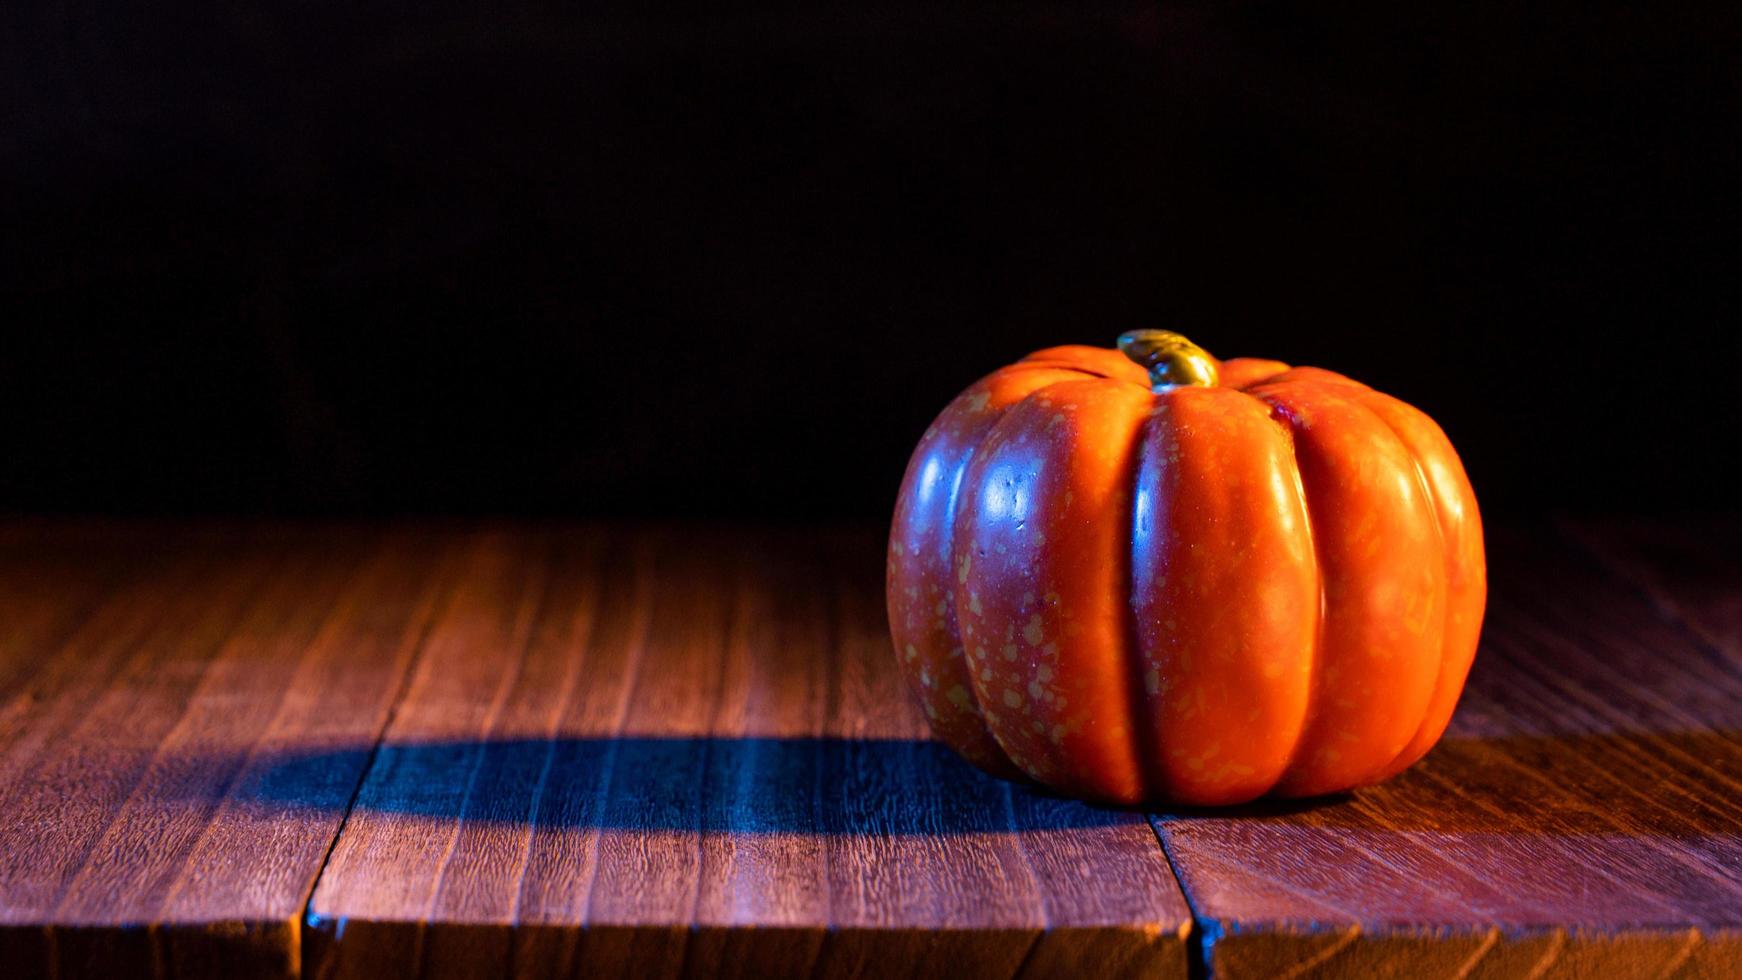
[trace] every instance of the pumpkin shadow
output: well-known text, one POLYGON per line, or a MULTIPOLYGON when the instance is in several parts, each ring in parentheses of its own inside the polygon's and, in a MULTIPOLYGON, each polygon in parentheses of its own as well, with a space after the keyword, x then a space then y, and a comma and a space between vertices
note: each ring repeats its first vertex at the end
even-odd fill
POLYGON ((814 738, 621 737, 390 742, 382 745, 280 750, 249 760, 229 793, 245 805, 274 809, 335 810, 555 827, 766 834, 883 835, 947 835, 1098 827, 1143 822, 1142 811, 1093 806, 987 776, 936 742, 923 740, 814 738))
MULTIPOLYGON (((1092 805, 986 775, 937 742, 907 739, 660 737, 434 740, 270 751, 239 765, 229 796, 245 805, 281 810, 346 811, 553 827, 764 834, 941 835, 1101 827, 1142 822, 1145 811, 1092 805)), ((1415 767, 1384 783, 1347 793, 1210 808, 1162 806, 1153 809, 1162 824, 1214 822, 1313 835, 1492 837, 1629 834, 1689 839, 1742 837, 1742 804, 1710 794, 1714 783, 1742 782, 1742 732, 1710 731, 1446 739, 1415 767), (1630 786, 1628 772, 1653 771, 1653 786, 1630 786)))

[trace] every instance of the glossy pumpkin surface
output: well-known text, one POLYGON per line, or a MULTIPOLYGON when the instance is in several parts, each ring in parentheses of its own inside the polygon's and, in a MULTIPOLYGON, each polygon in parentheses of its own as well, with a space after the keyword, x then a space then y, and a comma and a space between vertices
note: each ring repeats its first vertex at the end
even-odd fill
POLYGON ((888 554, 887 599, 895 653, 937 736, 979 767, 1009 778, 1027 777, 1065 794, 1113 802, 1165 801, 1205 805, 1340 791, 1383 780, 1417 761, 1441 737, 1474 655, 1485 603, 1485 558, 1476 501, 1458 457, 1439 427, 1420 410, 1331 371, 1251 358, 1216 361, 1185 341, 1196 363, 1174 349, 1052 347, 992 373, 956 398, 925 433, 912 458, 897 505, 888 554))

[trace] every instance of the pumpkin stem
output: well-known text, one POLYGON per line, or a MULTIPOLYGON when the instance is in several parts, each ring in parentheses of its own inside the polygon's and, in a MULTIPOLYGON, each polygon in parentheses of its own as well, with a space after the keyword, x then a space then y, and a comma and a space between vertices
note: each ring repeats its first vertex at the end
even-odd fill
POLYGON ((1153 391, 1159 392, 1183 385, 1211 387, 1218 384, 1219 372, 1217 361, 1203 349, 1182 335, 1166 330, 1142 329, 1125 332, 1117 340, 1118 349, 1131 360, 1148 371, 1153 391))

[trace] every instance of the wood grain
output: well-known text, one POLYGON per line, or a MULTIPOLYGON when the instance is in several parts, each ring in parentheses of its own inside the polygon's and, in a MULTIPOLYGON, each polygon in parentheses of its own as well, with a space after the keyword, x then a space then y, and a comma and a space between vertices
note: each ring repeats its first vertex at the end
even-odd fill
POLYGON ((310 905, 309 968, 313 976, 371 977, 399 966, 431 975, 581 976, 886 975, 1006 976, 1078 970, 1184 976, 1189 912, 1142 816, 1040 798, 979 774, 931 742, 890 661, 880 599, 880 547, 870 534, 742 533, 690 527, 649 533, 506 534, 473 545, 455 602, 438 619, 310 905))
POLYGON ((1562 529, 1605 568, 1642 591, 1653 608, 1666 617, 1682 623, 1701 640, 1724 653, 1732 662, 1742 659, 1742 569, 1742 517, 1708 517, 1697 522, 1614 518, 1600 521, 1563 522, 1562 529))
POLYGON ((1190 964, 1209 977, 1742 976, 1742 667, 1737 524, 1615 521, 1492 536, 1493 597, 1478 666, 1446 740, 1412 771, 1342 798, 1210 812, 1140 814, 1092 808, 984 777, 933 743, 893 668, 884 630, 877 535, 847 531, 508 525, 407 529, 14 522, 0 527, 0 971, 15 976, 1184 976, 1190 964))
MULTIPOLYGON (((361 760, 342 758, 298 787, 295 806, 259 805, 254 789, 274 775, 262 759, 275 745, 368 742, 378 730, 417 638, 433 586, 426 549, 375 533, 207 529, 139 535, 122 528, 112 550, 125 572, 105 560, 62 568, 67 598, 92 595, 86 575, 113 579, 110 587, 49 650, 6 652, 14 676, 0 732, 0 952, 11 976, 130 975, 148 969, 178 976, 295 975, 300 971, 299 915, 362 771, 361 760)), ((67 540, 62 538, 15 546, 33 556, 53 551, 67 540)), ((102 537, 79 528, 70 537, 102 537)))
POLYGON ((1246 808, 1231 814, 1155 814, 1155 822, 1198 916, 1200 954, 1214 976, 1742 976, 1742 659, 1701 642, 1683 621, 1665 616, 1621 569, 1661 587, 1664 600, 1707 608, 1739 586, 1730 567, 1691 590, 1682 564, 1636 565, 1640 554, 1617 551, 1608 565, 1563 536, 1498 534, 1492 544, 1493 589, 1483 644, 1463 702, 1443 743, 1424 762, 1395 780, 1334 800, 1246 808))

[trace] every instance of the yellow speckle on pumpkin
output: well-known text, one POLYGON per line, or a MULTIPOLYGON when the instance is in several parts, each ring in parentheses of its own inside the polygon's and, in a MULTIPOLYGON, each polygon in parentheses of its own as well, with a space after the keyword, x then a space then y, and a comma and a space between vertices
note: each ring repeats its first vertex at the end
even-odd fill
POLYGON ((1202 771, 1207 761, 1219 753, 1219 743, 1213 743, 1196 757, 1187 758, 1187 766, 1194 771, 1202 771))
POLYGON ((1005 689, 1002 700, 1007 707, 1013 708, 1020 708, 1024 702, 1022 696, 1012 689, 1005 689))
POLYGON ((1003 645, 1002 650, 1003 657, 1008 661, 1014 662, 1018 659, 1019 649, 1015 643, 1003 645))
POLYGON ((905 650, 906 658, 911 661, 917 659, 920 653, 912 643, 906 645, 905 650))
POLYGON ((971 592, 969 607, 971 613, 977 616, 982 614, 983 610, 977 592, 971 592))
POLYGON ((1033 646, 1038 646, 1042 643, 1044 638, 1042 618, 1037 614, 1031 617, 1024 629, 1023 634, 1028 643, 1033 646))
POLYGON ((949 701, 959 708, 965 709, 969 706, 970 700, 969 692, 962 685, 958 684, 951 687, 946 696, 949 701))

